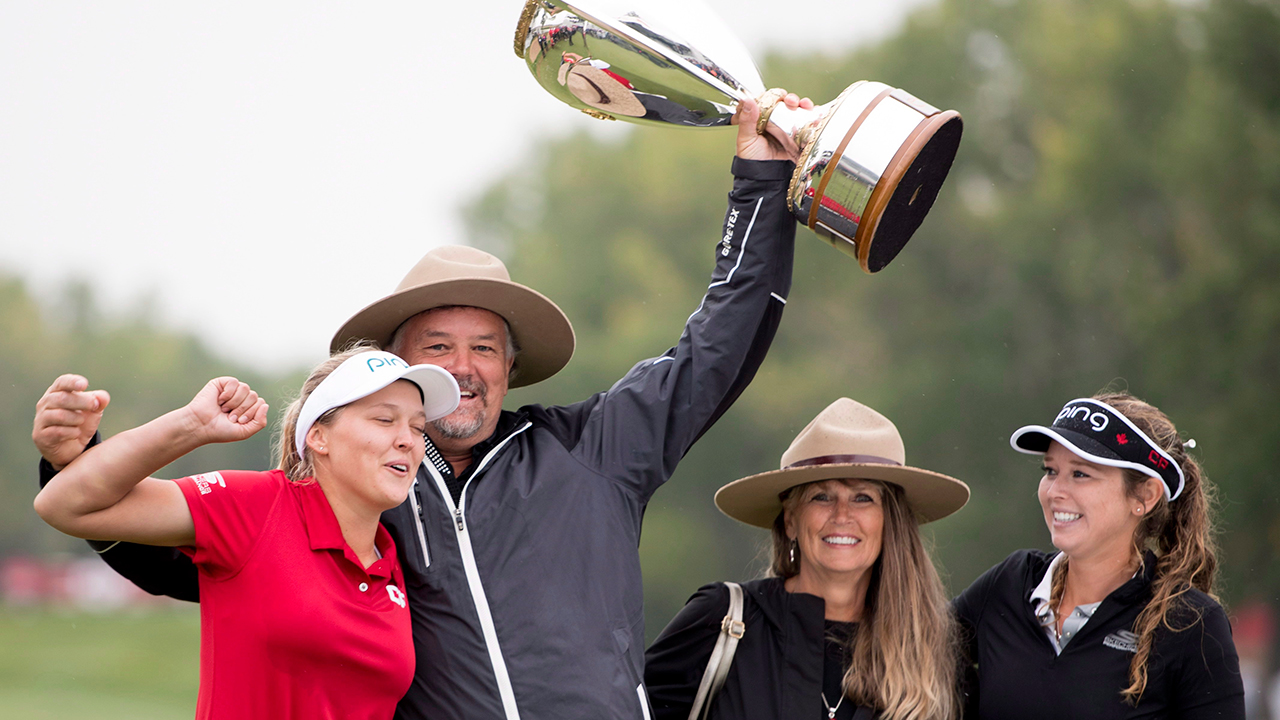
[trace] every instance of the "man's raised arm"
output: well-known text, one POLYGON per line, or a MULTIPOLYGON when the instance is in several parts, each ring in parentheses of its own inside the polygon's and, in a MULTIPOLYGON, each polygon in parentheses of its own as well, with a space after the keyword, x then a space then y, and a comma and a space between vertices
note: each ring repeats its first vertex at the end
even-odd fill
MULTIPOLYGON (((759 109, 752 100, 742 102, 737 152, 733 165, 735 180, 721 234, 709 239, 708 250, 714 253, 716 265, 707 294, 687 322, 677 345, 662 356, 639 363, 610 390, 573 406, 545 409, 544 423, 554 426, 583 462, 622 483, 644 501, 668 478, 690 447, 732 404, 752 380, 773 340, 790 287, 796 224, 786 205, 786 189, 794 168, 793 153, 755 132, 759 109)), ((786 104, 799 105, 803 102, 791 94, 786 104)))
MULTIPOLYGON (((58 377, 37 403, 32 439, 42 456, 39 466, 40 488, 44 487, 53 476, 88 448, 100 442, 98 428, 111 396, 104 390, 89 391, 87 379, 78 375, 69 374, 58 377)), ((197 571, 190 559, 175 548, 108 542, 89 541, 89 545, 117 572, 148 593, 168 596, 183 600, 199 601, 197 571)))

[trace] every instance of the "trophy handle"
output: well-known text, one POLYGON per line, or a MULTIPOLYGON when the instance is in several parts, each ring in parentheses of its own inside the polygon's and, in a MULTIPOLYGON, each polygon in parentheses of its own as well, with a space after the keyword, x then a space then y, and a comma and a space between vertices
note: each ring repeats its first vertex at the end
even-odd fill
POLYGON ((514 40, 513 49, 518 58, 525 59, 525 46, 527 41, 530 24, 538 6, 538 0, 526 0, 521 12, 514 36, 514 40))
MULTIPOLYGON (((771 88, 757 98, 760 111, 755 127, 757 134, 771 137, 794 157, 799 155, 807 138, 803 136, 797 128, 785 123, 770 122, 783 97, 788 93, 783 88, 771 88)), ((791 114, 815 120, 819 112, 816 108, 812 111, 800 110, 787 110, 785 104, 781 107, 791 114)), ((804 127, 809 124, 801 121, 797 125, 804 127)))

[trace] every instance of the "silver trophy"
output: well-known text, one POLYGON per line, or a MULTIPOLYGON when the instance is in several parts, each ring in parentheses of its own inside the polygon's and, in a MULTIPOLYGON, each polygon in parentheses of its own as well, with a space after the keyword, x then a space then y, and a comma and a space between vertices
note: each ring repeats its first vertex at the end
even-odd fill
POLYGON ((757 98, 762 108, 757 131, 799 150, 799 160, 788 190, 788 205, 797 219, 835 247, 857 259, 866 273, 878 272, 894 258, 920 225, 935 199, 955 157, 962 131, 962 117, 954 110, 941 111, 902 90, 878 82, 856 81, 834 100, 810 110, 786 108, 780 90, 767 90, 753 61, 740 43, 699 0, 527 0, 517 27, 514 47, 541 85, 558 99, 594 117, 648 124, 705 127, 728 125, 742 99, 757 98))

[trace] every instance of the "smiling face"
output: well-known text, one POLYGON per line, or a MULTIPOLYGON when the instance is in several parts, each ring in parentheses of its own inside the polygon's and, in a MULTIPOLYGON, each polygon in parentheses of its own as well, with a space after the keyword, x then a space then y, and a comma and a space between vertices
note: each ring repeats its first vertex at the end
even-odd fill
POLYGON ((1077 455, 1054 440, 1044 455, 1044 474, 1039 485, 1038 496, 1053 545, 1074 560, 1088 560, 1105 558, 1127 558, 1132 552, 1134 532, 1143 515, 1152 509, 1159 491, 1152 480, 1139 486, 1137 497, 1130 495, 1125 486, 1125 474, 1122 469, 1093 463, 1077 455))
POLYGON ((330 423, 313 425, 307 436, 307 443, 315 460, 316 477, 332 504, 355 508, 362 512, 380 513, 404 503, 425 452, 424 436, 426 420, 419 388, 409 381, 399 380, 379 391, 342 407, 330 423))
POLYGON ((799 569, 796 590, 824 596, 820 588, 829 583, 855 583, 865 590, 870 580, 870 570, 881 555, 885 512, 882 486, 872 481, 847 479, 815 482, 793 491, 801 493, 798 503, 786 513, 784 520, 787 536, 797 542, 799 551, 799 569))
POLYGON ((508 379, 514 358, 509 356, 506 324, 500 316, 488 310, 465 306, 432 309, 413 317, 398 331, 394 351, 411 364, 434 364, 448 370, 457 381, 461 392, 461 400, 455 413, 429 424, 428 434, 438 446, 460 445, 469 447, 491 436, 496 429, 503 401, 508 390, 508 379))

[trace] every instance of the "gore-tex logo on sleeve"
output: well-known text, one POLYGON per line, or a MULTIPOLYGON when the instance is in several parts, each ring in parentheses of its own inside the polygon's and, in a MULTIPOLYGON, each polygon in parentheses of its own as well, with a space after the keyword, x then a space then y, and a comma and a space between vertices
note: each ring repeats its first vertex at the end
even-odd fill
POLYGON ((721 243, 721 256, 729 256, 732 247, 731 243, 733 236, 734 228, 740 212, 737 208, 733 208, 730 212, 725 228, 724 234, 721 243))
POLYGON ((225 482, 219 472, 210 472, 192 476, 192 479, 199 491, 201 495, 209 494, 214 486, 226 487, 225 482))

